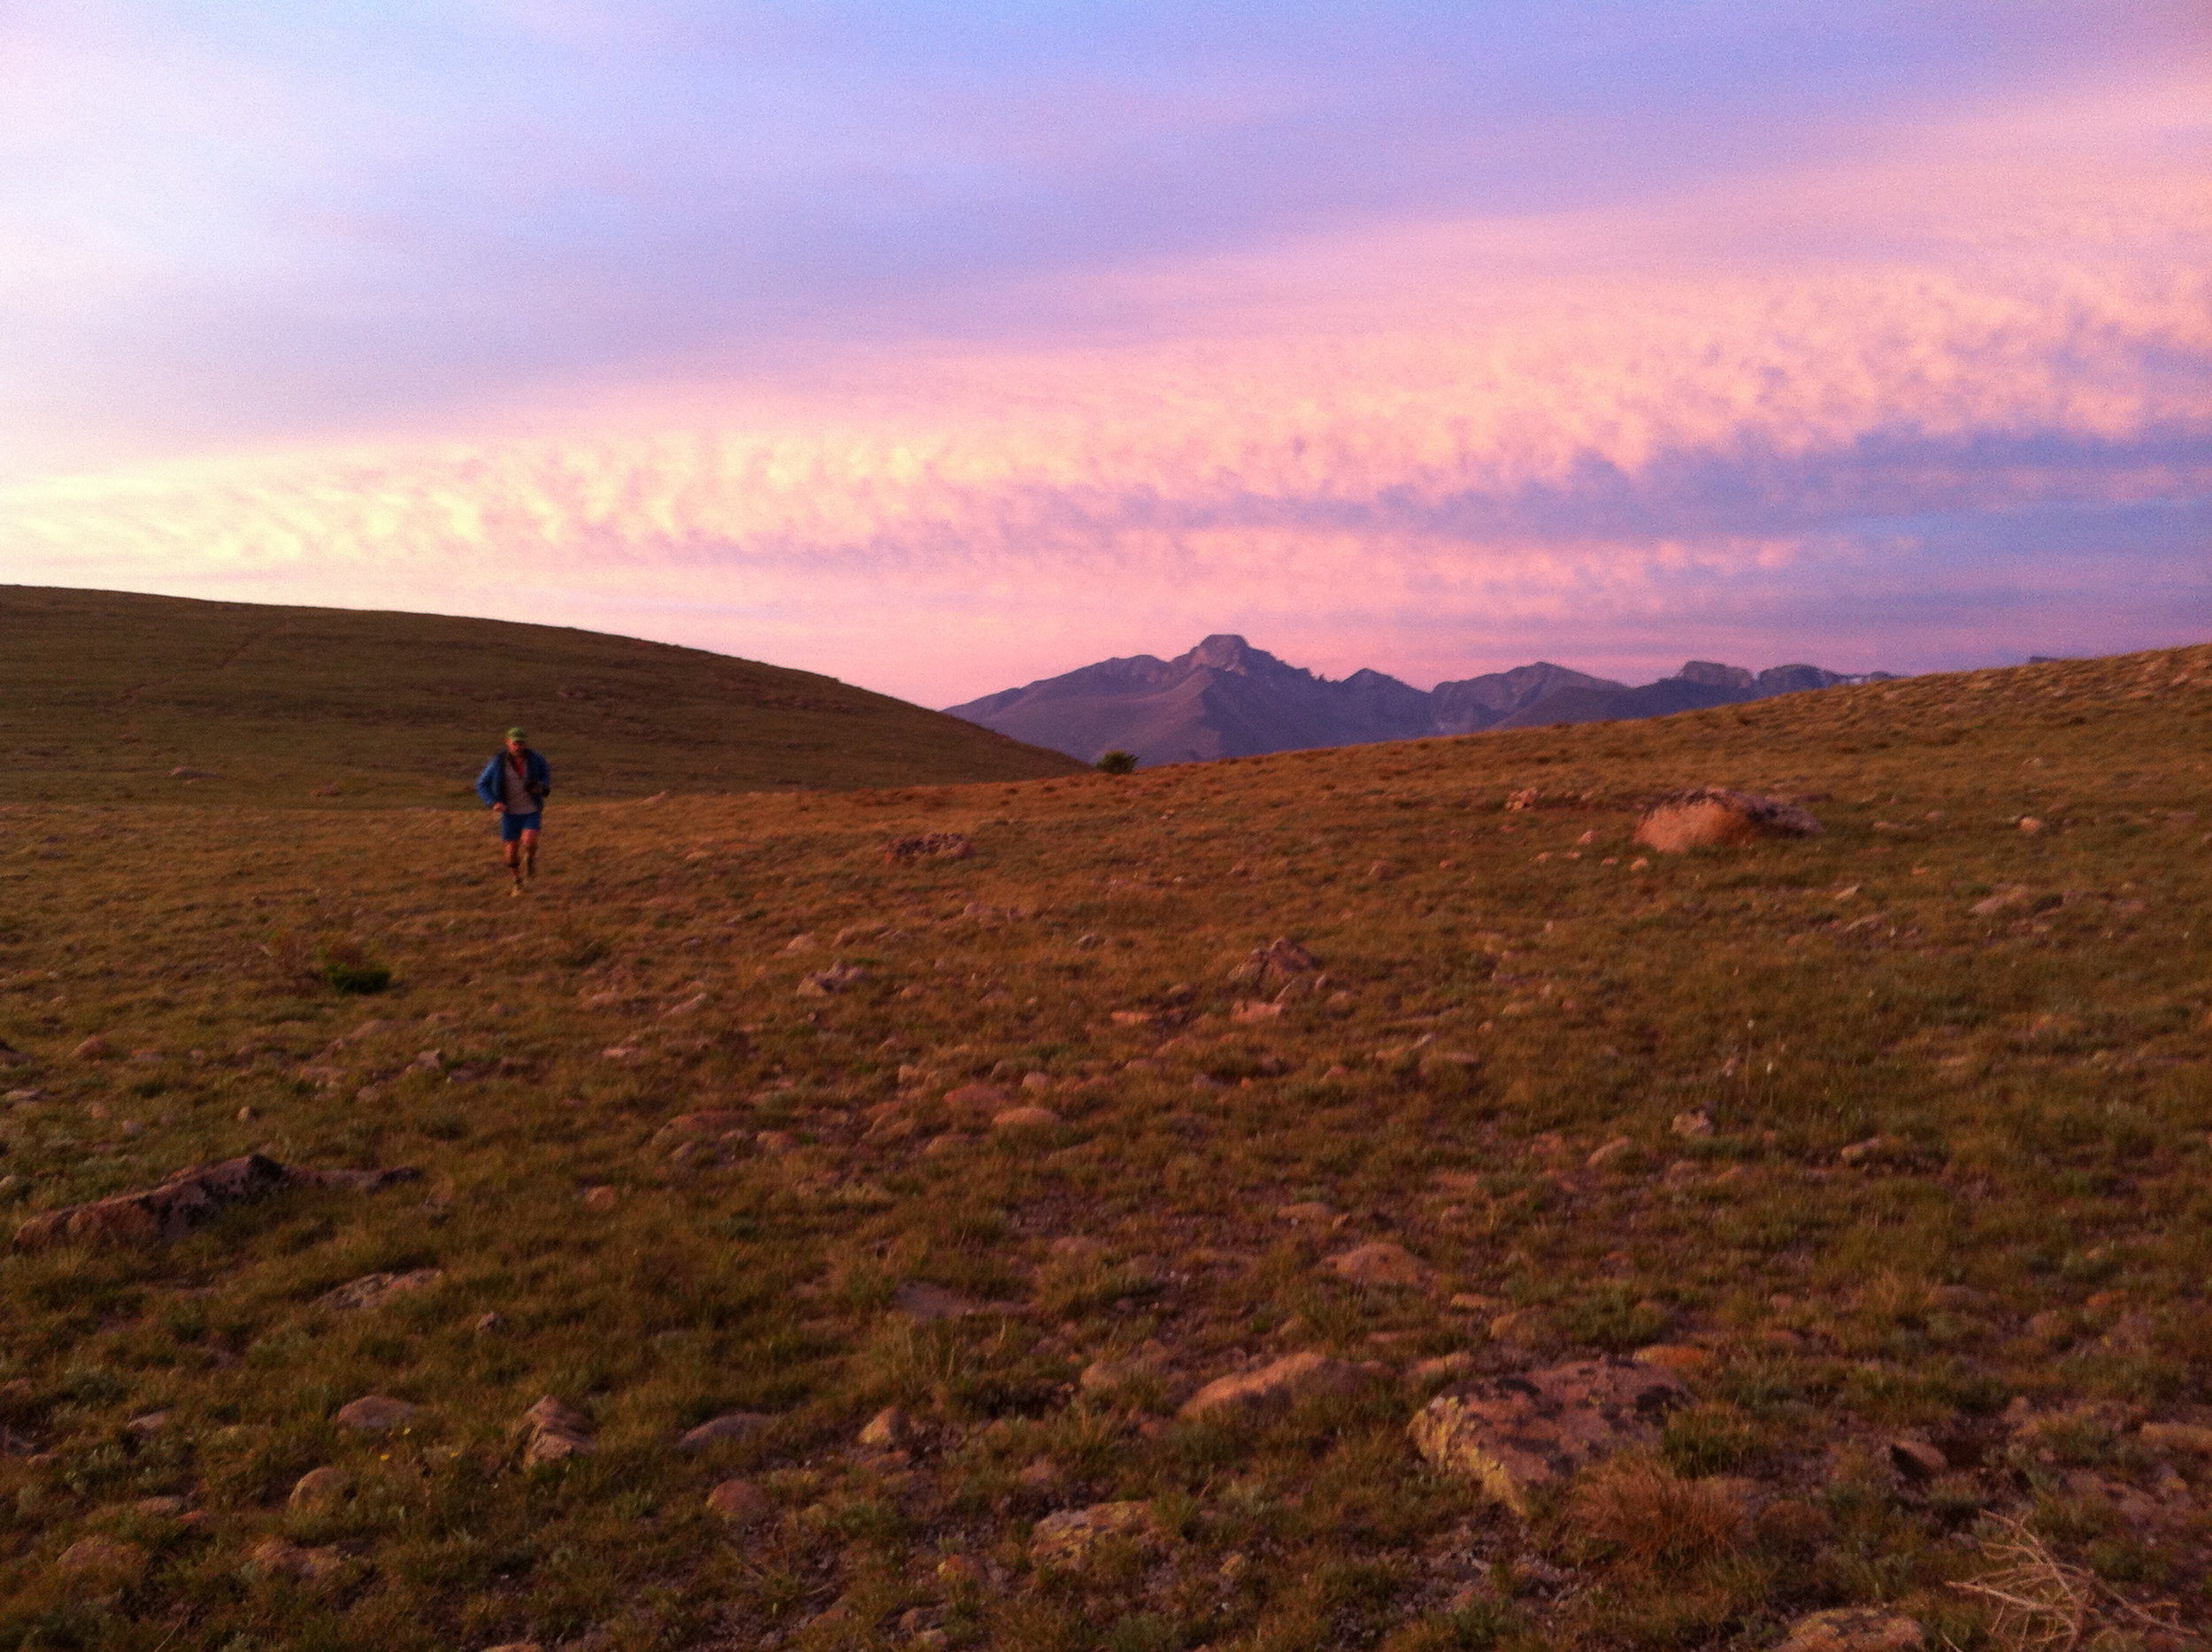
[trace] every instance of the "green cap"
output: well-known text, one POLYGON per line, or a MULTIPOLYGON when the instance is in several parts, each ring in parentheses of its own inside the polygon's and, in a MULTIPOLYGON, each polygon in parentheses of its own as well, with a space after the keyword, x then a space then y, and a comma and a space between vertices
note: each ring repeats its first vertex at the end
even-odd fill
POLYGON ((505 737, 510 740, 526 740, 526 731, 518 726, 511 726, 507 729, 505 737))

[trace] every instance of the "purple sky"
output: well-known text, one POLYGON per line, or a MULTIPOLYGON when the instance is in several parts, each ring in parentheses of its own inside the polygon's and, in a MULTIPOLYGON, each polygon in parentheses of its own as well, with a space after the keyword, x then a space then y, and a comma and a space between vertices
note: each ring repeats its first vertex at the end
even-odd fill
POLYGON ((2212 634, 2212 42, 2198 6, 2126 3, 1701 4, 707 5, 625 0, 0 4, 0 580, 490 614, 694 642, 944 704, 1118 653, 1174 653, 1221 629, 1333 675, 1371 665, 1421 685, 1542 657, 1640 680, 1699 657, 1914 671, 2202 640, 2212 634))

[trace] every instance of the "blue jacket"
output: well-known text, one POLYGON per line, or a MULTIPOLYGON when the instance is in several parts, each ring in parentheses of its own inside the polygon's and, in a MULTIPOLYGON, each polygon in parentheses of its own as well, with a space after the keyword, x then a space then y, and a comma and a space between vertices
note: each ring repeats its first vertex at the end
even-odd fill
MULTIPOLYGON (((541 803, 551 789, 549 766, 544 757, 536 750, 525 748, 525 785, 534 799, 541 803)), ((503 749, 492 757, 477 778, 474 788, 480 800, 488 806, 500 803, 503 796, 500 767, 507 758, 503 749)))

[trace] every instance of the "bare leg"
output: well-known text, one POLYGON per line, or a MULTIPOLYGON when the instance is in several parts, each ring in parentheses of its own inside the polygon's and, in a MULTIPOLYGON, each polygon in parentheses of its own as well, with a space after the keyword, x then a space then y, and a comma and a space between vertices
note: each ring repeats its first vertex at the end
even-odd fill
POLYGON ((522 877, 534 879, 539 833, 536 829, 525 829, 521 834, 519 846, 522 852, 523 867, 522 877))
POLYGON ((518 841, 511 841, 504 843, 503 851, 504 863, 513 881, 513 887, 518 892, 521 888, 524 876, 521 861, 523 845, 518 841))

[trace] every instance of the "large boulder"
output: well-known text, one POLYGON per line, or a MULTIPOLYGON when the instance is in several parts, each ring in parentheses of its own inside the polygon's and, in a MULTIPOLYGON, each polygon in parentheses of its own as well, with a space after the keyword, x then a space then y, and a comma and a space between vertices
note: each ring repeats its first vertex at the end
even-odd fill
POLYGON ((1737 847, 1771 838, 1817 836, 1823 829, 1817 819, 1796 804, 1777 798, 1723 788, 1708 788, 1683 792, 1663 801, 1647 812, 1636 830, 1635 842, 1664 853, 1679 853, 1699 847, 1737 847))
POLYGON ((1620 1358, 1606 1358, 1467 1383, 1439 1395, 1414 1418, 1409 1430, 1419 1455, 1440 1470, 1473 1479, 1492 1499, 1524 1514, 1532 1488, 1560 1480, 1628 1447, 1655 1442, 1667 1413, 1690 1402, 1687 1388, 1671 1372, 1620 1358))

